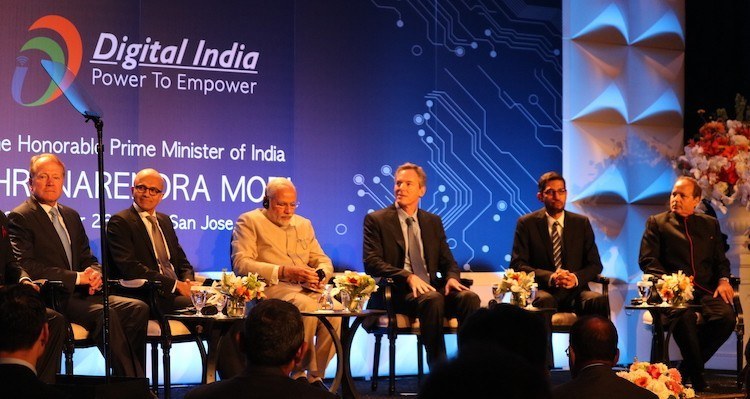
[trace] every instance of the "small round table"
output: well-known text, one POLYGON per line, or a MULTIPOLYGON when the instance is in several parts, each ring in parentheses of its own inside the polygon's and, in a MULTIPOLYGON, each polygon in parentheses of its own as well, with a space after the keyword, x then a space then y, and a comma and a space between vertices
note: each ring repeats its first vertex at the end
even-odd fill
POLYGON ((193 314, 167 314, 165 318, 185 322, 195 329, 200 329, 198 333, 208 332, 208 349, 206 353, 207 358, 203 370, 202 383, 205 384, 211 383, 216 381, 216 373, 218 354, 218 347, 220 342, 235 324, 243 321, 245 317, 227 317, 219 318, 209 315, 197 316, 193 314))
POLYGON ((659 305, 643 304, 641 305, 628 305, 624 307, 626 310, 649 311, 652 317, 653 336, 650 361, 653 363, 660 362, 666 364, 669 362, 669 339, 672 334, 672 330, 674 327, 674 322, 670 325, 667 337, 664 336, 664 324, 661 317, 671 311, 686 311, 690 309, 699 309, 700 305, 682 305, 678 306, 666 305, 659 305))
POLYGON ((331 335, 338 358, 336 373, 334 380, 330 388, 330 392, 335 393, 341 386, 341 398, 359 398, 359 394, 356 389, 351 373, 350 364, 350 352, 353 339, 357 329, 367 317, 378 317, 385 314, 385 310, 364 310, 360 312, 348 312, 335 310, 337 311, 327 311, 301 312, 303 316, 310 317, 317 317, 323 324, 331 335), (339 337, 333 326, 327 318, 336 317, 341 318, 341 336, 339 337), (352 316, 354 320, 350 327, 349 321, 352 316))

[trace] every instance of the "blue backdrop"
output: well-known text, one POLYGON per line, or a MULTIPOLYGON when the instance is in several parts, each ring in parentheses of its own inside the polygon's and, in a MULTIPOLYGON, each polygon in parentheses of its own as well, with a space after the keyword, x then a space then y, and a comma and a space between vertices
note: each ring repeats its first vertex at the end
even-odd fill
POLYGON ((96 134, 62 97, 56 97, 39 62, 49 58, 66 64, 104 112, 108 214, 129 207, 131 175, 143 167, 155 167, 167 177, 167 188, 160 210, 172 216, 183 246, 198 271, 229 269, 230 226, 240 213, 258 207, 267 180, 275 176, 290 176, 297 186, 301 205, 297 212, 312 220, 321 243, 339 270, 361 270, 361 225, 365 213, 392 203, 392 172, 406 160, 423 165, 428 172, 428 190, 421 206, 442 216, 456 258, 466 271, 500 270, 508 263, 516 217, 537 208, 534 180, 546 170, 561 169, 561 13, 559 1, 419 1, 415 0, 223 1, 219 5, 197 0, 152 2, 9 0, 0 16, 0 99, 0 208, 8 212, 27 197, 28 157, 39 152, 56 152, 69 168, 64 203, 80 210, 96 253, 100 252, 96 192, 96 156, 90 145, 96 134))

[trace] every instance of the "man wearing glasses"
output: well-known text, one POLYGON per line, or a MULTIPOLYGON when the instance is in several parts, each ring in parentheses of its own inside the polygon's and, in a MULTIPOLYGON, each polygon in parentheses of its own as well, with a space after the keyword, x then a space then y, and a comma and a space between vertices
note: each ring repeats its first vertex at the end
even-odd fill
POLYGON ((163 198, 164 181, 159 172, 153 169, 143 169, 136 174, 131 191, 134 201, 130 207, 112 216, 107 225, 107 232, 110 263, 115 278, 134 279, 144 279, 161 282, 161 291, 158 297, 158 304, 162 312, 169 312, 191 306, 190 289, 194 279, 194 270, 180 244, 169 216, 155 210, 163 198))
POLYGON ((556 172, 547 172, 539 178, 537 198, 544 204, 544 208, 520 217, 516 226, 510 267, 517 271, 534 272, 536 283, 540 286, 533 306, 548 308, 555 308, 561 311, 573 311, 577 314, 596 314, 607 317, 607 300, 600 294, 589 290, 588 284, 603 270, 591 225, 587 217, 564 210, 567 197, 567 192, 564 178, 556 172))
MULTIPOLYGON (((238 274, 257 273, 270 285, 265 289, 266 296, 291 302, 302 311, 314 311, 318 309, 319 292, 333 274, 332 261, 323 251, 316 237, 310 220, 295 214, 298 205, 296 188, 289 179, 275 178, 268 183, 263 201, 263 207, 243 214, 238 218, 233 232, 231 244, 231 257, 234 271, 238 274)), ((334 353, 330 335, 317 318, 304 317, 305 340, 309 345, 302 362, 295 367, 291 376, 296 379, 306 378, 310 383, 323 387, 322 380, 326 368, 334 353)), ((337 331, 340 327, 340 318, 329 318, 337 331)))

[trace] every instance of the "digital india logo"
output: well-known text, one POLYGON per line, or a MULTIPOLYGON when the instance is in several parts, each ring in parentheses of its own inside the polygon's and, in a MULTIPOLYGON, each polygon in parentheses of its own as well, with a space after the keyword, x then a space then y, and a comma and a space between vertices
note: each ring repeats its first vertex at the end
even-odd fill
POLYGON ((46 35, 39 35, 28 40, 19 51, 23 54, 16 58, 17 65, 12 80, 12 97, 18 104, 30 107, 44 105, 57 99, 62 93, 56 84, 51 80, 46 90, 36 101, 25 103, 20 96, 29 67, 30 59, 23 52, 40 51, 50 60, 65 65, 75 77, 80 69, 82 61, 82 42, 80 34, 75 26, 66 18, 56 15, 47 15, 37 20, 29 27, 28 31, 45 30, 50 30, 58 34, 62 40, 68 56, 66 61, 65 52, 59 43, 46 35))

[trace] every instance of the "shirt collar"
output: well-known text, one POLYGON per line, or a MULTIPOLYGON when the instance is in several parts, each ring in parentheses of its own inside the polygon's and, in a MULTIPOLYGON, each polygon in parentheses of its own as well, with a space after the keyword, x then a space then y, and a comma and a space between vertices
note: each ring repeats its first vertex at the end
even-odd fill
POLYGON ((545 211, 545 215, 549 229, 553 226, 554 222, 558 222, 561 228, 565 227, 564 226, 565 212, 563 211, 561 215, 558 219, 555 219, 551 216, 545 211))
POLYGON ((33 371, 35 375, 38 375, 36 368, 33 365, 26 361, 18 358, 6 357, 2 357, 4 358, 0 358, 0 364, 11 364, 24 366, 28 368, 32 371, 33 371))
POLYGON ((142 218, 149 216, 155 216, 155 212, 154 211, 154 215, 151 214, 141 208, 137 203, 133 202, 133 207, 142 218))

